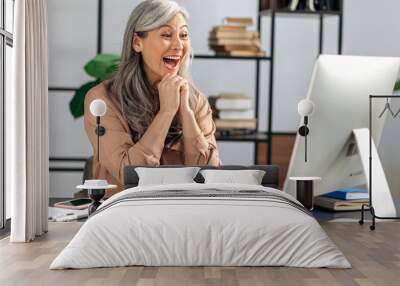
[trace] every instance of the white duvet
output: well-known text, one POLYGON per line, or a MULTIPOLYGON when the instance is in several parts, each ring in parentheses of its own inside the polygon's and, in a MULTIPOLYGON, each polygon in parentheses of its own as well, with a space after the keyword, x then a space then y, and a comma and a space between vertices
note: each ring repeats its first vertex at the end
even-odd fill
POLYGON ((193 197, 187 196, 167 198, 145 198, 126 200, 121 199, 137 192, 179 190, 206 192, 214 188, 218 191, 262 191, 269 195, 299 203, 290 196, 278 190, 261 186, 230 184, 200 184, 194 183, 157 186, 145 186, 128 189, 113 196, 100 206, 98 213, 88 219, 72 240, 51 264, 50 269, 108 267, 135 265, 158 266, 279 266, 349 268, 350 264, 313 217, 296 207, 278 200, 249 197, 193 197))

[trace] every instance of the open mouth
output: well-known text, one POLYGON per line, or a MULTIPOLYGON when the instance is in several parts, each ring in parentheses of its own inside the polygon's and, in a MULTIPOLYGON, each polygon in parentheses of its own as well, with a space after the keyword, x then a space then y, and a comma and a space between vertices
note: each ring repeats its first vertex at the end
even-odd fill
POLYGON ((164 59, 163 60, 164 64, 168 69, 173 70, 177 67, 180 61, 181 57, 179 56, 166 56, 162 58, 164 59))

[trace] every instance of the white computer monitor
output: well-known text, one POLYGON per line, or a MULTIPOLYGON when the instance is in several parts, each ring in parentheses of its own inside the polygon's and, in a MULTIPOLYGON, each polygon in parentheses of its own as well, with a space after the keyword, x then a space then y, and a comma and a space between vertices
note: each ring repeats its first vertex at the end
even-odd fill
MULTIPOLYGON (((359 155, 353 147, 352 134, 354 129, 369 127, 369 95, 391 95, 398 75, 400 64, 400 58, 327 55, 320 55, 316 62, 306 98, 312 100, 315 106, 314 112, 309 118, 309 124, 310 132, 308 136, 308 162, 304 161, 304 137, 297 135, 283 190, 295 196, 295 183, 287 178, 294 176, 320 176, 323 179, 314 183, 314 195, 319 195, 343 187, 350 187, 366 185, 365 171, 362 166, 359 155)), ((384 117, 379 120, 374 120, 372 135, 375 144, 379 144, 385 121, 384 117)), ((376 119, 384 107, 385 101, 375 101, 372 110, 372 117, 376 119)), ((303 123, 302 117, 299 126, 303 123)))

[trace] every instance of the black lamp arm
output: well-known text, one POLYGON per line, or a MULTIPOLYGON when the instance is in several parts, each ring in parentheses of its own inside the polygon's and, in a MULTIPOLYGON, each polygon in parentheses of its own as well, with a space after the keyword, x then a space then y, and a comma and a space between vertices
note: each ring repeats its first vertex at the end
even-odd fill
POLYGON ((308 116, 304 116, 304 125, 301 126, 298 131, 301 136, 307 136, 309 133, 309 128, 307 127, 308 123, 308 116))
POLYGON ((305 162, 307 162, 307 136, 309 133, 309 128, 307 127, 308 123, 308 116, 304 116, 304 125, 303 125, 299 128, 298 132, 301 136, 305 137, 305 162))
POLYGON ((96 116, 96 127, 95 132, 97 136, 97 159, 99 162, 99 153, 100 145, 99 147, 100 142, 99 141, 99 137, 104 135, 105 133, 105 129, 104 127, 100 125, 100 116, 96 116))

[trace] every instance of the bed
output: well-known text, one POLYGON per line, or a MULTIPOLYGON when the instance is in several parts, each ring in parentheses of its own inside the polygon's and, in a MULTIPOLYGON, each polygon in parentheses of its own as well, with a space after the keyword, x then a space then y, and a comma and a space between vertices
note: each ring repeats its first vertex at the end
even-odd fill
MULTIPOLYGON (((139 178, 134 166, 126 167, 124 172, 125 190, 107 199, 84 224, 75 236, 50 265, 50 269, 112 267, 138 265, 151 266, 275 266, 349 268, 352 266, 309 212, 291 196, 278 190, 278 168, 274 166, 257 166, 248 167, 238 166, 222 166, 217 169, 257 169, 265 171, 260 185, 229 183, 205 183, 200 173, 194 179, 194 183, 148 185, 142 186, 138 185, 139 178)), ((213 169, 208 166, 201 169, 213 169)))

